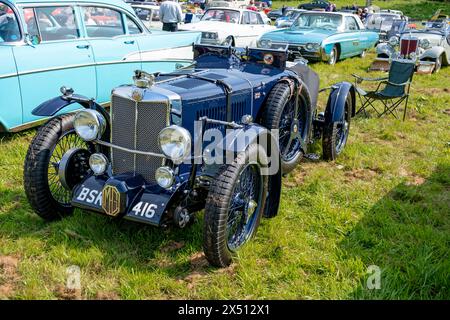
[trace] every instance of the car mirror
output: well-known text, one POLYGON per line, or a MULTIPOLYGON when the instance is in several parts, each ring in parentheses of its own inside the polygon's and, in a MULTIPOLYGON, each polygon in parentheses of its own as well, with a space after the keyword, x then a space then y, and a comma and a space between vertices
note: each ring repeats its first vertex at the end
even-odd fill
POLYGON ((27 34, 25 38, 26 43, 31 46, 33 47, 41 43, 41 38, 37 35, 31 35, 27 34))

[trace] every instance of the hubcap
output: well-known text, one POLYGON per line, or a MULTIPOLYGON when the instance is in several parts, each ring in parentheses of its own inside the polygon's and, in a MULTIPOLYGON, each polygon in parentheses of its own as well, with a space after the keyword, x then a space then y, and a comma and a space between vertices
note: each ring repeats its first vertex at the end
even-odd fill
POLYGON ((330 64, 334 64, 335 62, 335 50, 333 49, 330 55, 329 65, 330 64))

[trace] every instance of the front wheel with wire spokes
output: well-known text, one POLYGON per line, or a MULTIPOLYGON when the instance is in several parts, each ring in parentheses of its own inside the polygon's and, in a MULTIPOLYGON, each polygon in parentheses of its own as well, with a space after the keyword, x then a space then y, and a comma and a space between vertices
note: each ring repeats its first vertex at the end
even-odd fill
POLYGON ((82 140, 75 132, 73 126, 73 115, 65 115, 52 119, 40 128, 31 143, 25 159, 24 170, 24 186, 26 195, 31 206, 35 212, 45 220, 56 220, 60 218, 71 214, 73 210, 71 203, 72 190, 69 188, 80 182, 85 177, 89 170, 88 161, 88 157, 94 150, 93 146, 82 140), (64 184, 61 180, 60 167, 65 154, 69 152, 72 154, 66 171, 64 177, 64 184))
POLYGON ((256 233, 266 203, 265 199, 267 195, 268 181, 267 176, 263 174, 262 170, 267 162, 267 155, 260 146, 250 145, 245 152, 239 155, 232 164, 225 166, 211 185, 206 202, 204 225, 204 237, 203 246, 206 258, 213 266, 224 267, 231 263, 233 255, 256 233))

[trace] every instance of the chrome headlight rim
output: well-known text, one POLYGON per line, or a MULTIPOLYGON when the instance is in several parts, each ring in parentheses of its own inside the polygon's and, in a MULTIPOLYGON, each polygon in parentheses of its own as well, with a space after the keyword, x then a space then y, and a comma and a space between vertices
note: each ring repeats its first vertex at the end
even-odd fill
POLYGON ((202 32, 202 37, 203 39, 214 40, 218 39, 218 33, 216 32, 202 32))
POLYGON ((399 43, 399 38, 397 36, 394 36, 390 37, 388 42, 390 46, 391 45, 393 47, 397 46, 399 43))
POLYGON ((431 48, 431 44, 429 40, 427 39, 421 39, 419 42, 419 46, 423 49, 427 49, 431 48))
POLYGON ((77 112, 74 117, 73 122, 73 126, 75 131, 79 137, 88 142, 101 139, 106 129, 106 120, 104 116, 97 111, 90 109, 86 109, 77 112), (84 123, 81 121, 85 121, 84 123))
POLYGON ((104 174, 108 168, 109 162, 108 158, 103 154, 101 153, 93 153, 89 158, 89 166, 93 173, 97 176, 104 174), (93 162, 98 161, 97 164, 93 162))
POLYGON ((165 189, 170 189, 173 185, 175 182, 175 176, 174 172, 170 167, 164 166, 163 167, 159 167, 155 172, 155 179, 159 186, 165 189))
POLYGON ((272 41, 269 39, 263 39, 259 40, 259 46, 262 48, 271 48, 272 46, 272 41))
POLYGON ((184 128, 177 125, 171 125, 161 130, 158 136, 158 143, 161 150, 166 157, 170 159, 176 164, 180 163, 190 155, 191 151, 192 138, 188 130, 184 128), (175 144, 181 143, 181 146, 177 151, 173 149, 175 144))
POLYGON ((308 51, 315 52, 319 50, 320 46, 320 44, 318 43, 308 43, 305 45, 305 49, 308 51))

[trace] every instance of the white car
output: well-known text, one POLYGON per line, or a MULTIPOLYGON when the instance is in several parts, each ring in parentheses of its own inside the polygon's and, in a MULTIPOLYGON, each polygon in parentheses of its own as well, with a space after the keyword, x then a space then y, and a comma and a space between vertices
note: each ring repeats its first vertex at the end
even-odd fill
POLYGON ((201 43, 205 44, 220 45, 229 45, 241 47, 249 46, 250 47, 256 47, 256 42, 261 35, 276 28, 266 23, 262 15, 258 12, 250 10, 218 7, 214 7, 207 10, 199 23, 181 25, 178 29, 188 31, 202 31, 201 43))
POLYGON ((157 5, 145 4, 147 3, 141 4, 143 3, 135 4, 131 3, 131 5, 134 10, 136 14, 148 29, 156 29, 161 30, 162 28, 162 23, 160 22, 159 13, 159 6, 157 5))

